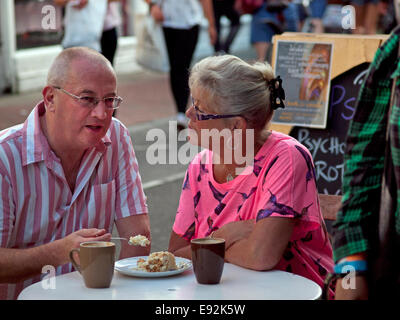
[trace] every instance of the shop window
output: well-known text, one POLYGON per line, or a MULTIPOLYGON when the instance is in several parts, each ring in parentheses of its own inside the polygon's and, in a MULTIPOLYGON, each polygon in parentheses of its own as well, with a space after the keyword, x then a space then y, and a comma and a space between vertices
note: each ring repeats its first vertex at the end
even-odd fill
POLYGON ((61 43, 62 37, 62 8, 55 5, 52 0, 15 0, 15 13, 17 49, 21 49, 52 45, 61 43))
MULTIPOLYGON (((52 45, 61 44, 63 36, 63 18, 64 8, 54 4, 53 0, 15 0, 15 13, 17 49, 21 49, 38 47, 52 45)), ((126 36, 132 35, 132 32, 130 32, 131 18, 129 14, 131 1, 121 0, 120 2, 121 24, 119 28, 119 36, 126 36)))

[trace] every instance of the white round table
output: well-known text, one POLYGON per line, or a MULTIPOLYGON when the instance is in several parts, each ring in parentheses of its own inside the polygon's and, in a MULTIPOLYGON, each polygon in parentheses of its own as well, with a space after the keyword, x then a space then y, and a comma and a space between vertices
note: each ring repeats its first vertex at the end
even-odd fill
POLYGON ((127 276, 115 271, 111 286, 105 289, 90 289, 85 287, 82 277, 78 272, 73 272, 55 277, 55 288, 51 289, 39 282, 24 289, 19 296, 18 300, 131 300, 293 300, 305 300, 318 299, 322 291, 318 285, 309 279, 290 273, 276 270, 262 272, 245 269, 225 262, 222 278, 220 284, 214 285, 202 285, 197 283, 193 271, 188 270, 178 275, 162 278, 139 278, 127 276))

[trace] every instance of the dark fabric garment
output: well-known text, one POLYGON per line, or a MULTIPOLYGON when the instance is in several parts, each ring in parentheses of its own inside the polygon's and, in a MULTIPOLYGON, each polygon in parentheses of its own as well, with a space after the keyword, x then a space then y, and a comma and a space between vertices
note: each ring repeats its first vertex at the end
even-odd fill
POLYGON ((114 62, 114 57, 116 52, 118 40, 117 27, 106 31, 103 31, 101 39, 101 51, 104 56, 110 61, 113 66, 114 62))
POLYGON ((235 0, 213 0, 214 13, 216 29, 217 33, 217 40, 214 46, 215 52, 224 51, 222 52, 229 53, 232 44, 239 30, 240 26, 240 16, 238 12, 234 8, 235 0), (229 32, 224 41, 221 38, 221 19, 224 15, 230 22, 229 32))
MULTIPOLYGON (((114 65, 114 57, 116 52, 118 41, 118 36, 117 29, 116 27, 114 28, 109 30, 103 31, 101 39, 101 51, 104 56, 109 60, 112 65, 114 65)), ((117 110, 113 110, 113 117, 116 117, 117 113, 117 110)))
POLYGON ((383 297, 388 294, 393 297, 397 295, 400 287, 399 276, 400 240, 400 137, 399 132, 400 118, 399 81, 397 81, 392 109, 389 113, 393 81, 400 73, 400 62, 398 57, 400 26, 393 31, 390 37, 377 51, 369 69, 366 79, 362 85, 356 105, 356 113, 350 125, 348 133, 345 157, 345 171, 343 181, 343 192, 342 209, 338 214, 333 233, 334 257, 335 261, 360 252, 366 252, 368 257, 370 289, 371 297, 383 297))
POLYGON ((189 69, 198 39, 199 31, 199 26, 195 26, 190 29, 179 29, 164 27, 163 28, 170 66, 170 84, 175 103, 179 112, 185 113, 190 92, 189 91, 188 81, 189 77, 189 69))

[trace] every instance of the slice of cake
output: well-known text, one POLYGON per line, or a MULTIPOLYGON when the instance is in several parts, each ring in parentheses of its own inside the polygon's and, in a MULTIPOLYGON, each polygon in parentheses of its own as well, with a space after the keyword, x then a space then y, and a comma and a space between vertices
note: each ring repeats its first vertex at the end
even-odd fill
POLYGON ((129 244, 133 245, 140 246, 144 247, 150 244, 150 243, 149 239, 145 236, 141 235, 136 235, 138 236, 130 237, 129 242, 129 244))
POLYGON ((138 259, 137 263, 137 267, 142 270, 149 272, 163 272, 167 271, 176 270, 177 268, 174 255, 169 252, 164 251, 160 252, 155 252, 150 254, 147 260, 142 258, 138 259))

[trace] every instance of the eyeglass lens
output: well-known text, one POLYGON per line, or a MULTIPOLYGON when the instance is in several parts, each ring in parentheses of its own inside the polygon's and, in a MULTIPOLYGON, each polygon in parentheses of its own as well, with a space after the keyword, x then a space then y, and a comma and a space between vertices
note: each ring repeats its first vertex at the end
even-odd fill
MULTIPOLYGON (((111 109, 113 109, 118 108, 118 107, 120 103, 120 99, 113 97, 111 97, 107 98, 103 98, 106 108, 111 109)), ((94 97, 81 97, 80 99, 83 104, 88 107, 96 107, 97 105, 101 100, 94 97)))

